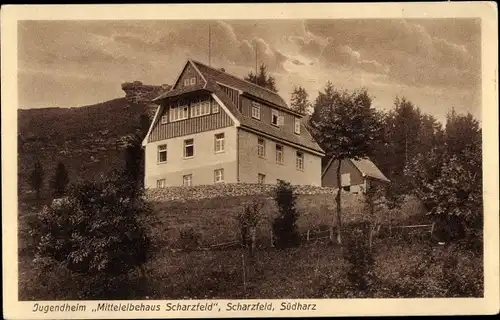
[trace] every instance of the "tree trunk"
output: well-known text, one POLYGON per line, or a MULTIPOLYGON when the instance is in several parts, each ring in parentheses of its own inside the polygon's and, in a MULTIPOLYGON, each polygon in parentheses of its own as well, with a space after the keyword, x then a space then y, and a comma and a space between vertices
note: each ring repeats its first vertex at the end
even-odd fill
POLYGON ((342 188, 341 183, 341 159, 338 160, 337 175, 337 183, 338 189, 336 197, 336 219, 337 239, 337 243, 342 246, 341 231, 341 226, 342 228, 341 221, 341 192, 342 188))
POLYGON ((250 256, 253 257, 254 257, 255 253, 256 241, 256 227, 251 227, 250 230, 250 256))

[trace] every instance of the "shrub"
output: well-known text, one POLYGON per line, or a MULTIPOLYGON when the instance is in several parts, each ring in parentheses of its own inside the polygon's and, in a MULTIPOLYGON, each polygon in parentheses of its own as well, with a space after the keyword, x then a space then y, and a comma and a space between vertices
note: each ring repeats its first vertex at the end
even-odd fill
POLYGON ((256 230, 259 223, 262 218, 261 211, 264 205, 262 201, 254 200, 246 205, 245 204, 244 210, 237 217, 240 229, 241 241, 242 246, 249 248, 251 254, 253 255, 256 241, 256 230))
POLYGON ((300 242, 300 235, 298 231, 297 222, 299 215, 296 208, 296 196, 290 183, 286 182, 280 180, 276 188, 274 198, 278 207, 278 215, 274 220, 272 224, 273 234, 275 238, 274 243, 277 248, 281 249, 291 247, 298 246, 300 242))
POLYGON ((348 264, 347 277, 353 289, 357 291, 365 292, 370 289, 375 280, 374 266, 375 262, 373 255, 372 250, 366 240, 363 231, 358 229, 347 244, 347 249, 344 253, 344 258, 348 264))
MULTIPOLYGON (((35 261, 39 261, 44 258, 50 258, 75 273, 83 274, 90 279, 96 279, 96 284, 109 278, 123 285, 123 281, 118 281, 119 277, 124 277, 138 267, 142 266, 147 260, 150 242, 146 234, 146 227, 140 217, 150 213, 150 209, 140 196, 135 198, 127 196, 123 191, 121 185, 112 180, 101 183, 87 182, 74 186, 69 192, 68 196, 44 208, 38 215, 37 228, 32 230, 33 235, 38 241, 35 261)), ((106 286, 103 286, 104 290, 100 296, 105 296, 106 286)), ((106 293, 113 294, 114 290, 110 290, 106 293)), ((86 295, 91 294, 92 288, 86 295)))
POLYGON ((40 192, 43 186, 43 182, 45 175, 45 173, 42 165, 40 161, 36 161, 33 169, 30 174, 29 179, 30 186, 35 190, 37 201, 40 197, 40 192))
POLYGON ((56 169, 55 173, 52 179, 51 184, 53 191, 53 197, 58 198, 64 195, 65 195, 67 186, 69 182, 68 172, 62 162, 59 162, 56 169))
POLYGON ((186 250, 193 250, 199 247, 199 246, 201 242, 201 234, 193 228, 189 226, 189 228, 181 230, 179 237, 178 244, 181 249, 186 250))

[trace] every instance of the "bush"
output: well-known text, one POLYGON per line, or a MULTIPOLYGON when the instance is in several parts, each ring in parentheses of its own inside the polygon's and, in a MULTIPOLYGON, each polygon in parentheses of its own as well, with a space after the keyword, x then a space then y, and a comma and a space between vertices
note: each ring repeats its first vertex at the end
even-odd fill
POLYGON ((238 222, 240 230, 241 242, 243 247, 253 248, 255 244, 256 229, 262 217, 261 211, 264 205, 262 201, 254 200, 253 201, 245 205, 244 210, 237 217, 238 222))
MULTIPOLYGON (((89 279, 95 279, 96 283, 102 283, 98 288, 104 290, 98 296, 112 295, 118 291, 104 284, 107 278, 123 285, 122 277, 126 277, 137 268, 143 266, 148 257, 150 241, 146 233, 146 227, 140 218, 145 215, 150 213, 150 209, 140 196, 130 197, 116 181, 109 180, 102 183, 85 182, 72 187, 67 197, 54 201, 51 206, 46 206, 39 214, 36 224, 32 230, 32 234, 37 243, 35 262, 43 261, 47 258, 75 273, 84 275, 89 279)), ((82 295, 87 296, 98 289, 92 288, 82 295)))
POLYGON ((178 244, 181 249, 186 250, 193 250, 198 248, 201 242, 201 234, 195 230, 196 229, 190 227, 190 228, 185 229, 181 230, 179 237, 178 244))
POLYGON ((280 249, 298 246, 300 243, 300 233, 298 232, 297 221, 299 214, 296 208, 296 196, 290 183, 286 182, 280 180, 277 185, 274 198, 278 207, 278 215, 274 220, 272 224, 273 234, 275 238, 274 243, 276 247, 280 249))
POLYGON ((358 230, 349 241, 344 252, 344 259, 348 262, 347 278, 350 283, 352 288, 356 291, 366 292, 370 289, 375 280, 375 276, 374 269, 375 261, 372 250, 367 242, 363 230, 358 230))

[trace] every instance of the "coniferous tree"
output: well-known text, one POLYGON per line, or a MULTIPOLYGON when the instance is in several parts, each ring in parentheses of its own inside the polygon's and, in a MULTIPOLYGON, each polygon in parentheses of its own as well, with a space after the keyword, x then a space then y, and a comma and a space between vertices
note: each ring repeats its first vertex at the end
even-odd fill
POLYGON ((32 188, 35 190, 36 194, 36 199, 39 200, 40 198, 40 193, 43 186, 43 182, 45 175, 45 173, 42 165, 40 161, 36 161, 33 169, 30 174, 29 178, 29 182, 32 188))
POLYGON ((57 166, 56 170, 51 182, 53 191, 53 197, 58 198, 64 195, 65 195, 66 189, 69 182, 68 172, 62 162, 59 162, 57 166))
POLYGON ((274 220, 272 225, 273 233, 275 237, 275 246, 280 249, 292 247, 299 245, 300 241, 300 236, 297 225, 297 221, 299 214, 296 208, 296 196, 290 183, 280 180, 277 185, 274 197, 278 207, 278 215, 274 220))
POLYGON ((261 64, 258 74, 254 74, 251 70, 249 73, 244 79, 248 81, 256 84, 260 86, 268 89, 274 92, 278 91, 276 87, 275 78, 268 73, 267 68, 264 64, 261 64))
POLYGON ((306 90, 303 87, 299 86, 295 87, 291 95, 291 99, 290 108, 295 111, 302 114, 306 114, 309 108, 310 104, 306 90))

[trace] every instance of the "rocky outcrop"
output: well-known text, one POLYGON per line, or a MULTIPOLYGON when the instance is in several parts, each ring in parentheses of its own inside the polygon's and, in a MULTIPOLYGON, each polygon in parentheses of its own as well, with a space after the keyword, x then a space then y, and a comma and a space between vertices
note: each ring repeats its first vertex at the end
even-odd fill
POLYGON ((146 85, 139 81, 135 81, 133 82, 127 82, 122 84, 122 90, 125 91, 126 96, 124 97, 131 103, 140 104, 144 104, 148 105, 151 104, 151 100, 155 98, 164 92, 170 90, 171 86, 167 84, 159 85, 158 86, 152 85, 146 85))

